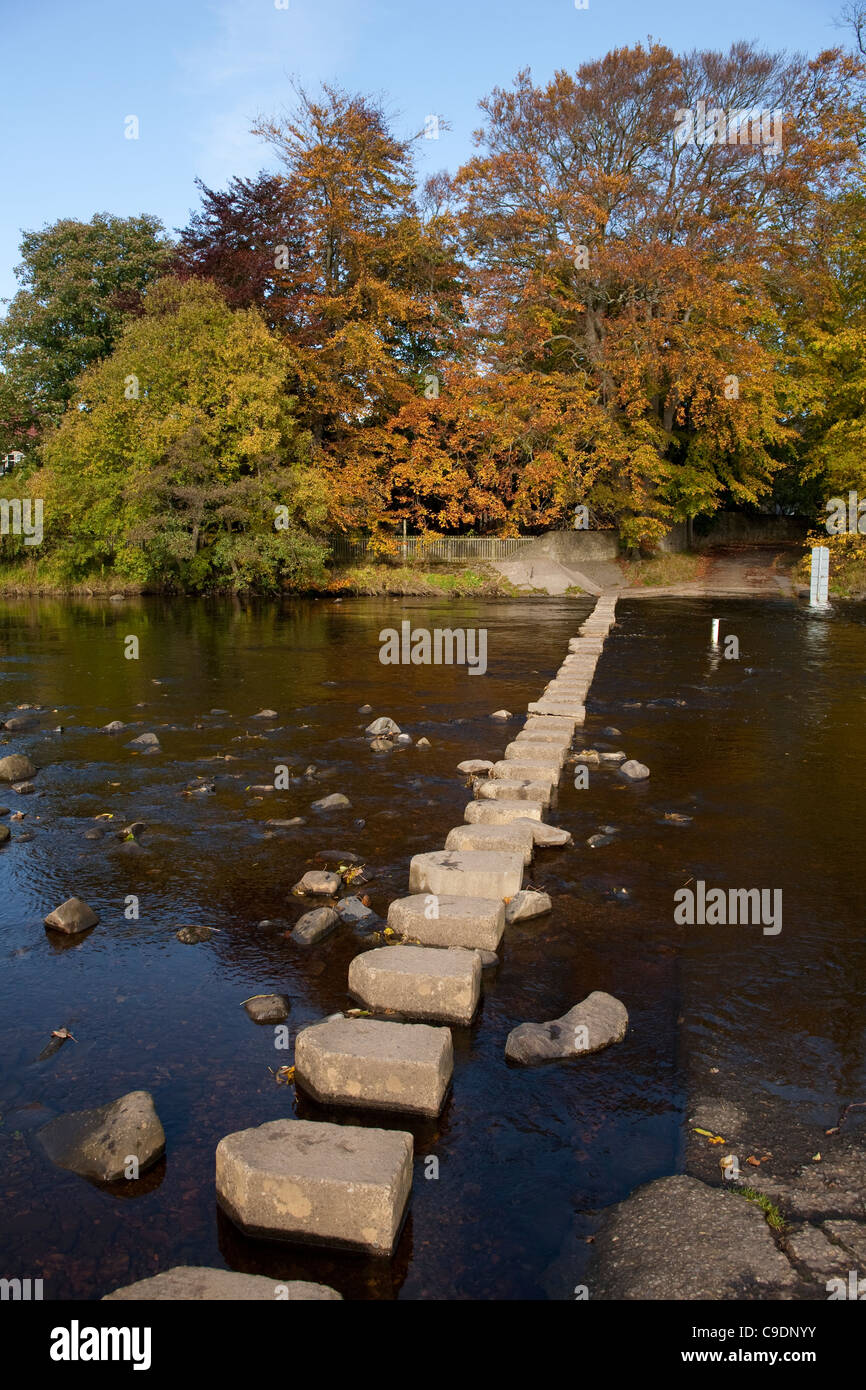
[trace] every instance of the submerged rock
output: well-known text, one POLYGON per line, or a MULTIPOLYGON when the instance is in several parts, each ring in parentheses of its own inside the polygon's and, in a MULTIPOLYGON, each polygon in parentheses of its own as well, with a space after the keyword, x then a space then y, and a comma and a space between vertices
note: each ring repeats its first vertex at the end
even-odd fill
POLYGON ((100 917, 82 900, 74 896, 62 904, 48 915, 44 920, 44 925, 48 928, 70 935, 86 931, 98 924, 100 917))
POLYGON ((332 907, 321 907, 304 914, 298 921, 290 934, 292 939, 300 944, 311 945, 316 943, 332 933, 341 921, 337 912, 332 907))
POLYGON ((48 1156, 57 1166, 104 1183, 124 1177, 131 1157, 137 1160, 138 1172, 142 1173, 162 1156, 165 1148, 165 1135, 149 1091, 134 1091, 98 1108, 63 1115, 51 1121, 38 1132, 39 1139, 48 1156))
POLYGON ((341 793, 334 793, 311 803, 311 810, 319 812, 351 807, 351 803, 348 797, 341 793))
POLYGON ((278 717, 278 713, 271 709, 264 709, 249 717, 257 719, 275 719, 278 717))
POLYGON ((29 758, 20 754, 12 754, 0 759, 0 782, 17 783, 30 779, 36 775, 37 770, 29 758))
POLYGON ((371 740, 369 747, 371 751, 376 753, 383 752, 389 752, 393 750, 394 745, 390 739, 386 737, 376 737, 371 740))
POLYGON ((602 847, 612 842, 613 837, 607 834, 599 833, 595 833, 586 840, 587 847, 596 848, 602 847))
POLYGON ((211 928, 205 925, 187 925, 180 928, 176 933, 176 938, 184 944, 196 944, 207 941, 211 938, 212 932, 211 928))
POLYGON ((627 1011, 621 1002, 607 993, 595 991, 560 1018, 549 1022, 521 1024, 509 1034, 506 1044, 506 1056, 509 1060, 523 1064, 583 1055, 598 1051, 624 1038, 628 1023, 627 1011))
POLYGON ((0 845, 4 844, 9 841, 11 834, 8 826, 0 825, 0 845))
POLYGON ((289 1002, 285 996, 274 994, 255 996, 243 1002, 243 1006, 249 1017, 255 1022, 262 1024, 276 1024, 284 1022, 289 1013, 289 1002))
POLYGON ((157 735, 151 732, 145 732, 129 742, 126 746, 130 748, 139 749, 160 749, 160 743, 157 735))

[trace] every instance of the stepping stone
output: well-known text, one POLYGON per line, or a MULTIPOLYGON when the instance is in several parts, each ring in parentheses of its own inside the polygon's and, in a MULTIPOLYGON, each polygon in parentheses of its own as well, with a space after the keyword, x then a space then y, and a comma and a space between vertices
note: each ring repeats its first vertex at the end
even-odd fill
POLYGON ((504 899, 512 897, 521 887, 524 867, 522 855, 505 852, 445 850, 413 856, 410 865, 409 887, 411 893, 454 894, 470 897, 504 899))
POLYGON ((470 825, 507 825, 514 821, 529 819, 536 822, 541 822, 544 807, 540 804, 517 799, 513 800, 483 801, 476 800, 467 804, 464 813, 464 821, 470 825))
POLYGON ((476 796, 480 801, 489 800, 509 800, 516 799, 537 802, 546 807, 555 800, 556 786, 547 781, 509 779, 491 779, 476 787, 476 796))
POLYGON ((355 957, 350 964, 348 982, 350 993, 371 1010, 393 1009, 409 1017, 462 1025, 470 1023, 479 1003, 482 963, 478 951, 461 949, 437 950, 422 946, 385 946, 364 952, 355 957))
POLYGON ((520 855, 526 867, 531 863, 534 845, 532 833, 525 826, 515 822, 510 824, 464 824, 449 831, 445 844, 445 850, 462 851, 499 851, 520 855))
POLYGON ((452 894, 419 894, 392 901, 388 913, 388 926, 400 935, 418 940, 426 946, 463 947, 495 952, 499 947, 505 928, 505 909, 503 900, 452 894))
POLYGON ((413 1138, 401 1131, 283 1119, 231 1134, 222 1139, 216 1149, 216 1182, 218 1202, 237 1225, 252 1234, 359 1249, 382 1255, 393 1254, 412 1183, 413 1138))
POLYGON ((546 745, 566 751, 570 748, 573 736, 571 731, 557 730, 547 730, 532 727, 524 729, 516 735, 509 747, 517 746, 532 745, 544 747, 546 745))
POLYGON ((585 716, 585 708, 583 704, 577 701, 543 699, 529 704, 528 709, 530 713, 534 713, 558 715, 567 715, 573 718, 576 723, 583 724, 585 716))
POLYGON ((304 1028, 297 1036, 295 1046, 295 1079, 321 1104, 362 1106, 434 1116, 440 1114, 453 1071, 453 1047, 449 1028, 366 1019, 336 1018, 304 1028))
POLYGON ((573 844, 573 837, 571 833, 559 827, 551 826, 543 822, 530 820, 525 823, 531 831, 535 845, 543 847, 559 847, 573 844))
POLYGON ((513 742, 506 747, 503 761, 508 762, 517 762, 557 766, 561 769, 565 762, 567 750, 566 746, 547 743, 538 744, 532 741, 525 741, 521 743, 513 742))
POLYGON ((231 1270, 179 1266, 157 1275, 120 1288, 104 1296, 101 1301, 294 1301, 342 1301, 342 1295, 330 1286, 299 1280, 282 1281, 262 1276, 239 1273, 231 1270))
POLYGON ((565 716, 529 716, 526 721, 522 732, 536 731, 548 734, 554 731, 566 733, 573 736, 575 722, 573 718, 565 716))
POLYGON ((520 761, 504 759, 494 764, 490 775, 493 780, 507 779, 512 780, 532 780, 538 782, 548 781, 553 787, 558 784, 561 773, 561 765, 557 762, 520 761))

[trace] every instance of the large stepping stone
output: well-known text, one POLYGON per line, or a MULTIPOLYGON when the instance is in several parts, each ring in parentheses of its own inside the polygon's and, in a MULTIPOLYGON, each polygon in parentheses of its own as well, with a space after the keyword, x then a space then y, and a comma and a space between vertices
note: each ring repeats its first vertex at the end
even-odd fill
POLYGON ((490 800, 523 800, 539 803, 546 808, 555 800, 557 784, 552 784, 549 780, 541 781, 515 778, 491 779, 477 786, 475 793, 477 799, 481 801, 490 800))
POLYGON ((556 716, 528 715, 521 733, 532 731, 541 732, 546 736, 555 731, 574 736, 575 724, 573 717, 567 716, 556 716))
POLYGON ((521 887, 524 867, 522 855, 511 852, 469 851, 445 850, 413 856, 410 865, 409 887, 411 893, 458 894, 462 896, 503 900, 512 897, 521 887))
POLYGON ((476 800, 468 803, 464 811, 464 821, 471 825, 506 825, 515 821, 528 819, 534 822, 541 822, 544 808, 541 804, 518 799, 504 800, 482 801, 476 800))
POLYGON ((543 748, 547 746, 567 752, 571 745, 574 736, 571 731, 537 729, 533 728, 528 728, 519 732, 508 747, 523 747, 527 745, 543 748))
POLYGON ((410 1024, 369 1019, 338 1018, 311 1025, 297 1035, 295 1047, 295 1078, 321 1104, 363 1106, 435 1116, 441 1111, 453 1071, 453 1050, 450 1029, 422 1024, 410 1024))
POLYGON ((551 699, 543 698, 539 701, 531 702, 528 707, 529 713, 534 713, 570 716, 576 723, 583 724, 585 717, 585 707, 581 702, 562 699, 551 699))
POLYGON ((489 777, 494 780, 519 780, 523 779, 540 782, 547 781, 554 787, 558 784, 561 773, 561 765, 557 762, 520 761, 503 759, 494 764, 489 777))
POLYGON ((496 952, 503 936, 505 924, 505 908, 502 900, 451 894, 419 894, 392 901, 388 913, 388 926, 400 935, 416 939, 426 946, 456 946, 496 952))
POLYGON ((477 951, 464 949, 438 950, 423 946, 385 946, 356 955, 350 964, 348 982, 351 994, 372 1010, 393 1009, 409 1017, 458 1025, 469 1025, 478 1006, 481 980, 481 958, 477 951))
POLYGON ((284 1119, 230 1134, 221 1140, 216 1149, 216 1186, 219 1203, 235 1223, 252 1234, 361 1249, 385 1256, 393 1252, 412 1185, 413 1136, 400 1131, 284 1119))
POLYGON ((449 831, 445 844, 446 850, 499 851, 521 855, 525 866, 531 863, 534 845, 533 835, 528 828, 515 822, 506 825, 488 824, 464 824, 449 831))
POLYGON ((102 1301, 341 1301, 343 1296, 330 1286, 304 1281, 284 1281, 222 1269, 178 1266, 148 1279, 141 1280, 103 1296, 102 1301))
POLYGON ((524 741, 509 743, 504 752, 504 761, 537 764, 545 766, 557 766, 561 769, 565 762, 568 749, 568 745, 524 741))

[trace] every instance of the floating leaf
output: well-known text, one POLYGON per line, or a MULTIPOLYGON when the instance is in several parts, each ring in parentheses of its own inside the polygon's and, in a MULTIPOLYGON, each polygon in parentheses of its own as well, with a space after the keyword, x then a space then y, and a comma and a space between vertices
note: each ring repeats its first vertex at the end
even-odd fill
POLYGON ((113 813, 100 813, 93 818, 99 820, 109 820, 114 819, 113 813))

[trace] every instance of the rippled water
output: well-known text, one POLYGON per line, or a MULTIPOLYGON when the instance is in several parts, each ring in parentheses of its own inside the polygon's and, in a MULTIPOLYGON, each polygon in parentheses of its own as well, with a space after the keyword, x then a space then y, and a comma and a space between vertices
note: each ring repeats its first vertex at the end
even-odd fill
POLYGON ((93 1297, 182 1262, 327 1281, 352 1298, 567 1298, 585 1275, 598 1213, 640 1183, 683 1167, 685 1112, 707 1091, 736 1099, 761 1118, 779 1164, 801 1164, 847 1102, 866 1098, 863 998, 866 972, 859 873, 864 827, 866 628, 858 606, 820 618, 782 602, 622 601, 591 692, 586 741, 612 722, 623 736, 609 742, 651 766, 649 783, 629 788, 614 773, 593 772, 587 792, 563 782, 555 820, 575 833, 576 848, 539 853, 531 876, 555 898, 552 916, 508 929, 499 970, 485 973, 483 1006, 472 1029, 456 1030, 454 1088, 439 1122, 412 1121, 417 1159, 410 1217, 392 1262, 247 1240, 216 1210, 213 1151, 223 1134, 289 1114, 381 1124, 381 1118, 322 1110, 275 1083, 270 1070, 289 1060, 239 1006, 253 993, 278 991, 290 997, 293 1030, 349 1004, 345 975, 361 938, 348 928, 306 951, 282 935, 305 908, 288 890, 323 848, 360 854, 375 875, 365 890, 378 912, 406 891, 410 855, 442 846, 470 794, 454 767, 465 756, 496 756, 518 725, 491 722, 493 709, 524 710, 557 666, 589 602, 304 601, 281 606, 148 601, 8 601, 0 604, 0 715, 25 702, 48 707, 41 730, 4 736, 39 765, 38 796, 0 792, 2 804, 27 813, 0 854, 0 1248, 4 1277, 44 1278, 46 1298, 93 1297), (51 1166, 33 1137, 52 1114, 96 1106, 137 1087, 151 1090, 167 1136, 167 1159, 141 1181, 102 1190, 51 1166), (615 993, 631 1013, 626 1042, 589 1059, 524 1070, 505 1065, 504 1038, 518 1021, 554 1018, 595 988, 615 993), (782 888, 785 922, 778 938, 751 927, 676 927, 673 891, 691 877, 714 885, 782 888), (489 673, 470 677, 464 668, 381 666, 378 632, 408 616, 415 626, 487 628, 489 673), (83 940, 59 940, 42 928, 43 915, 74 892, 100 912, 101 924, 83 940), (433 746, 374 756, 362 736, 364 725, 382 713, 433 746), (159 733, 163 752, 143 757, 98 729, 113 718, 159 733), (319 779, 258 799, 248 790, 285 762, 299 775, 313 763, 319 779), (739 663, 709 651, 710 617, 740 638, 739 663), (323 818, 309 804, 332 790, 347 793, 352 809, 323 818), (176 927, 198 921, 219 929, 205 945, 177 942, 176 927), (148 823, 140 848, 119 844, 110 831, 135 819, 148 823), (64 1025, 78 1039, 38 1062, 52 1029, 64 1025), (583 842, 605 822, 619 827, 612 844, 590 851, 583 842), (213 796, 185 798, 182 789, 199 775, 216 778, 213 796), (264 822, 298 815, 308 824, 271 833, 264 822), (139 635, 141 660, 124 660, 125 635, 139 635), (129 894, 140 897, 140 921, 123 919, 129 894), (439 1179, 425 1179, 424 1155, 439 1157, 439 1179), (664 822, 665 810, 691 815, 686 827, 664 822), (263 706, 279 711, 272 724, 250 719, 263 706), (110 828, 99 842, 84 837, 98 823, 110 828))

